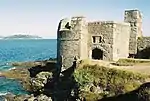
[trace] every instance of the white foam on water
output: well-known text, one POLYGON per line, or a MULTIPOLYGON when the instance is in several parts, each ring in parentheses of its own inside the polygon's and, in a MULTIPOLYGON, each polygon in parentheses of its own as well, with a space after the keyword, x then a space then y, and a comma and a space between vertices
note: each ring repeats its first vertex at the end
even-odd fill
POLYGON ((0 92, 0 96, 2 96, 10 93, 8 92, 0 92))
POLYGON ((12 70, 17 68, 15 67, 11 68, 7 70, 12 70))

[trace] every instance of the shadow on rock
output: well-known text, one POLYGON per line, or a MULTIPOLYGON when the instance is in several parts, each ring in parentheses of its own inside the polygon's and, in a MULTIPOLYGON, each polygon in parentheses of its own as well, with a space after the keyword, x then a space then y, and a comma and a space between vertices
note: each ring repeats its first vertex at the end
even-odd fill
POLYGON ((142 50, 138 50, 136 57, 136 58, 145 59, 150 59, 150 47, 146 47, 146 48, 142 50))
POLYGON ((28 69, 30 73, 31 81, 32 90, 35 96, 42 94, 49 96, 55 101, 75 101, 76 97, 77 99, 78 92, 77 83, 75 82, 73 74, 76 67, 76 61, 74 61, 72 66, 64 71, 60 73, 58 73, 58 69, 56 67, 56 63, 54 62, 47 63, 43 66, 44 65, 39 65, 28 69))
POLYGON ((51 95, 54 100, 59 101, 77 101, 74 99, 77 99, 78 95, 77 97, 78 93, 78 87, 73 75, 74 71, 76 67, 76 61, 74 61, 72 66, 64 71, 60 73, 60 74, 59 78, 57 82, 50 82, 45 85, 46 88, 50 90, 47 92, 51 92, 52 95, 51 95))
POLYGON ((117 96, 113 97, 104 98, 98 101, 150 101, 150 82, 147 83, 143 84, 137 89, 131 92, 117 96))
POLYGON ((46 71, 47 73, 48 71, 51 72, 53 71, 54 73, 56 69, 56 62, 46 62, 43 67, 43 65, 38 65, 34 67, 28 69, 28 70, 30 73, 30 77, 35 77, 38 73, 46 71))

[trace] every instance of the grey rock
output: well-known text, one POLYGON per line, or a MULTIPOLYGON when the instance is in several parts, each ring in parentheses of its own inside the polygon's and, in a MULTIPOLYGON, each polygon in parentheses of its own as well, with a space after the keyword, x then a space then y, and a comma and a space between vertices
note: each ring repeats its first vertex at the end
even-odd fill
POLYGON ((31 78, 31 84, 33 91, 38 91, 42 92, 43 89, 42 89, 44 86, 48 81, 48 79, 53 78, 52 76, 54 75, 50 72, 39 72, 41 73, 37 74, 35 78, 31 78))
POLYGON ((37 98, 38 101, 52 101, 52 99, 51 98, 46 96, 46 95, 41 94, 41 96, 40 94, 37 98))

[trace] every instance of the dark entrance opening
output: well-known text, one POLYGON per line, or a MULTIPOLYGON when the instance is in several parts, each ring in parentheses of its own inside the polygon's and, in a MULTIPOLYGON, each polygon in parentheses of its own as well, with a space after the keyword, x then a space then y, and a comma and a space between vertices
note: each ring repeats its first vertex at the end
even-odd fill
POLYGON ((135 56, 135 54, 129 54, 128 58, 134 58, 135 56))
POLYGON ((103 51, 97 48, 96 48, 92 50, 92 59, 96 59, 101 60, 103 59, 103 51))

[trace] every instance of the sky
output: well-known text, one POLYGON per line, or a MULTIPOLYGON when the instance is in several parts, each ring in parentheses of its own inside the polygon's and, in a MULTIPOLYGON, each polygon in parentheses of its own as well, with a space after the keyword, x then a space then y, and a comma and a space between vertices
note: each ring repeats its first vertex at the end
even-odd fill
POLYGON ((143 35, 148 36, 150 36, 150 10, 149 12, 150 6, 150 0, 1 0, 0 3, 0 36, 5 36, 17 34, 22 34, 37 35, 46 38, 52 38, 52 39, 57 37, 57 29, 59 21, 63 18, 74 16, 85 16, 89 21, 92 20, 96 20, 101 21, 106 20, 123 21, 124 19, 124 11, 127 9, 138 9, 141 11, 143 19, 143 23, 142 27, 143 31, 143 35))

